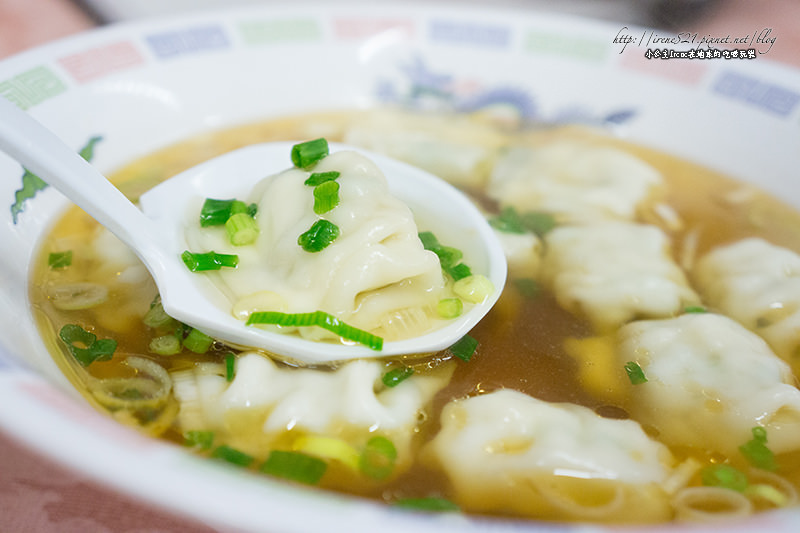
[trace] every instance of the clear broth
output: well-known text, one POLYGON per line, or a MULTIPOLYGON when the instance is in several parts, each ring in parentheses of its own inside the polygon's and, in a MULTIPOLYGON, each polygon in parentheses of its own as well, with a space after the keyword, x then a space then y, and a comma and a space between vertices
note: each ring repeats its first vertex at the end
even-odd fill
MULTIPOLYGON (((97 378, 128 376, 131 369, 119 363, 129 354, 143 355, 170 371, 190 367, 200 362, 219 362, 228 349, 218 346, 204 356, 188 353, 163 357, 150 353, 147 346, 152 335, 140 319, 157 293, 154 284, 148 278, 126 292, 113 292, 106 303, 88 310, 64 311, 55 308, 48 296, 48 288, 65 282, 93 279, 98 265, 94 260, 82 261, 80 252, 97 224, 78 208, 72 208, 57 222, 44 240, 34 265, 30 297, 43 334, 56 349, 53 357, 79 390, 101 410, 105 410, 87 389, 87 374, 97 378), (112 337, 120 343, 113 360, 94 363, 87 370, 79 366, 56 338, 61 326, 78 322, 97 334, 98 338, 112 337), (61 270, 47 268, 48 253, 67 249, 74 250, 74 266, 61 270)), ((591 336, 590 325, 560 308, 547 291, 532 299, 521 292, 512 278, 496 307, 470 334, 481 341, 478 352, 469 363, 458 363, 450 384, 438 394, 428 413, 419 440, 435 435, 439 411, 449 400, 506 388, 515 389, 546 401, 569 402, 586 406, 607 417, 626 417, 625 411, 586 392, 573 359, 563 351, 564 339, 591 336)), ((566 127, 544 131, 538 130, 507 133, 510 141, 530 143, 549 138, 580 138, 624 148, 659 170, 667 183, 665 202, 676 211, 685 224, 679 229, 671 229, 657 217, 647 221, 665 229, 673 240, 675 258, 688 260, 720 244, 750 236, 761 236, 776 244, 800 251, 800 215, 776 199, 711 170, 651 149, 580 129, 566 127)), ((111 179, 132 199, 164 179, 198 163, 235 148, 259 142, 326 136, 331 141, 338 140, 345 125, 359 116, 357 111, 308 115, 262 122, 198 136, 137 160, 115 173, 111 179)), ((322 486, 386 501, 432 494, 447 496, 450 490, 445 476, 416 463, 404 474, 387 485, 346 486, 327 474, 322 486)), ((800 459, 788 456, 781 458, 782 474, 797 487, 800 479, 800 459)), ((691 454, 704 463, 718 461, 719 457, 686 450, 672 450, 678 458, 691 454)), ((157 431, 159 437, 180 444, 184 439, 173 427, 157 431)), ((469 191, 485 206, 492 206, 480 191, 469 191)))

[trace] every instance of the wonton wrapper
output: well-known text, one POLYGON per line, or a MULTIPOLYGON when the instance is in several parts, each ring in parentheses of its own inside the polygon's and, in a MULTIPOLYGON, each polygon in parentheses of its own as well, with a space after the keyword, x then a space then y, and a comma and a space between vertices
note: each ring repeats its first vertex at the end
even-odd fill
POLYGON ((643 206, 655 197, 662 186, 661 174, 646 163, 621 149, 600 146, 587 142, 561 140, 547 143, 535 148, 521 147, 509 149, 499 158, 493 169, 488 189, 488 194, 503 206, 512 206, 521 212, 536 211, 551 213, 564 222, 589 222, 601 220, 632 220, 643 206))
POLYGON ((800 270, 800 255, 788 249, 773 245, 760 238, 750 238, 714 249, 700 259, 693 270, 692 274, 704 298, 709 304, 737 321, 766 340, 777 354, 796 368, 800 368, 800 270))
POLYGON ((498 149, 507 139, 489 124, 472 116, 429 113, 412 114, 396 111, 380 111, 361 117, 348 127, 344 134, 343 142, 381 153, 421 168, 451 183, 464 186, 482 186, 498 149))
MULTIPOLYGON (((309 173, 298 169, 291 169, 265 180, 254 188, 253 197, 258 203, 257 222, 261 232, 254 245, 234 246, 228 242, 223 228, 191 226, 187 232, 187 239, 192 250, 211 250, 239 255, 238 268, 208 273, 217 286, 227 294, 233 308, 236 303, 267 292, 279 295, 280 308, 259 308, 253 310, 299 313, 323 310, 350 324, 393 340, 397 337, 390 324, 395 315, 421 310, 421 331, 411 331, 405 335, 419 335, 438 326, 437 318, 431 311, 442 296, 445 283, 437 255, 423 248, 411 210, 401 201, 390 194, 385 177, 371 160, 354 152, 336 152, 314 165, 313 172, 338 171, 340 204, 323 216, 340 228, 341 235, 323 250, 313 253, 305 251, 296 241, 320 217, 313 212, 313 188, 303 184, 309 173)), ((335 335, 317 328, 300 328, 299 335, 335 339, 335 335)))
POLYGON ((346 364, 333 371, 299 368, 281 367, 265 356, 253 352, 237 357, 235 378, 229 384, 222 375, 192 371, 174 377, 176 396, 182 405, 178 418, 182 431, 197 429, 213 430, 235 447, 257 456, 264 456, 272 447, 291 444, 292 436, 311 435, 342 439, 359 450, 373 435, 384 435, 392 441, 398 452, 398 468, 410 464, 412 440, 419 422, 419 413, 427 407, 435 394, 449 382, 454 366, 448 365, 425 375, 415 374, 393 387, 376 391, 376 386, 386 368, 384 364, 376 361, 358 360, 346 364))
POLYGON ((496 230, 493 230, 500 243, 507 261, 509 275, 513 277, 530 278, 536 278, 540 269, 542 257, 542 242, 537 235, 530 233, 513 233, 496 230))
POLYGON ((71 250, 76 264, 62 270, 57 282, 41 287, 58 309, 82 309, 91 323, 118 334, 124 334, 140 326, 143 316, 150 307, 155 285, 146 267, 130 248, 106 228, 98 225, 93 231, 91 240, 87 243, 71 238, 62 240, 61 245, 67 250, 71 250), (53 300, 54 293, 66 291, 68 302, 53 300), (78 265, 82 262, 90 263, 91 276, 78 265), (78 307, 60 307, 65 304, 78 304, 78 307), (122 298, 110 298, 109 295, 116 295, 122 298))
POLYGON ((656 226, 622 222, 607 222, 584 226, 558 226, 545 236, 545 252, 541 273, 543 279, 552 289, 559 304, 574 314, 587 317, 597 331, 608 331, 635 318, 646 317, 663 317, 675 314, 688 305, 697 303, 699 299, 689 286, 683 272, 671 257, 669 238, 656 226))
POLYGON ((675 318, 634 322, 623 327, 618 333, 618 363, 620 370, 627 361, 634 361, 640 365, 648 381, 638 385, 630 385, 630 400, 626 407, 632 418, 658 431, 660 440, 668 444, 690 446, 738 456, 738 447, 752 438, 751 429, 756 426, 767 428, 768 448, 777 453, 800 449, 800 391, 794 385, 794 378, 788 366, 774 354, 763 340, 733 320, 721 315, 706 313, 690 313, 675 318))
POLYGON ((441 418, 441 430, 425 450, 429 461, 446 472, 454 488, 456 502, 477 512, 508 513, 538 518, 628 522, 661 521, 670 518, 668 498, 658 485, 668 479, 673 458, 666 447, 650 439, 634 421, 602 418, 587 408, 570 404, 548 403, 513 390, 501 390, 492 393, 454 401, 445 406, 441 418))

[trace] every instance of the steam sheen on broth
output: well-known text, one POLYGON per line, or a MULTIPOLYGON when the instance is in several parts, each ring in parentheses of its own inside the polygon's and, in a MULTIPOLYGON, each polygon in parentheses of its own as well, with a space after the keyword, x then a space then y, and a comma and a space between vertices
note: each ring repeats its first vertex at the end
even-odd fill
MULTIPOLYGON (((167 317, 159 316, 156 286, 132 253, 76 207, 65 213, 45 239, 34 268, 30 293, 40 328, 60 367, 89 401, 123 423, 207 455, 276 476, 392 503, 456 504, 463 512, 538 519, 613 522, 709 521, 795 504, 800 472, 800 394, 796 386, 800 337, 791 326, 800 306, 800 293, 791 290, 800 274, 799 214, 764 193, 687 161, 580 128, 531 129, 484 116, 422 116, 391 111, 319 113, 270 121, 199 136, 143 158, 118 171, 112 179, 132 200, 159 181, 220 153, 258 142, 326 137, 400 157, 442 176, 469 193, 499 230, 510 262, 509 282, 495 308, 470 334, 479 344, 467 361, 448 351, 424 357, 352 362, 337 367, 297 368, 261 353, 241 352, 214 342, 201 354, 183 346, 174 355, 153 354, 152 339, 171 335, 181 339, 190 332, 167 317), (97 337, 118 342, 112 358, 81 365, 74 354, 91 347, 92 338, 66 343, 60 335, 65 325, 76 325, 97 337), (724 254, 744 253, 733 245, 746 239, 769 258, 740 273, 724 254), (309 457, 305 477, 287 476, 278 462, 309 457), (788 287, 748 309, 754 279, 759 287, 788 287), (48 266, 50 253, 72 251, 69 267, 48 266), (737 382, 737 372, 748 376, 746 393, 737 382), (393 387, 387 375, 404 377, 393 387)), ((751 257, 734 255, 737 266, 751 257)))

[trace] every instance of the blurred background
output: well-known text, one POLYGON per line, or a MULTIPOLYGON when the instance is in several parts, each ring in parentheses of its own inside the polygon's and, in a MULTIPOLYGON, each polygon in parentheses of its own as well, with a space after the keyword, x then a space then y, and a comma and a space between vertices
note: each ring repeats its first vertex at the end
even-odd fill
MULTIPOLYGON (((748 34, 767 28, 773 29, 772 35, 778 38, 768 58, 800 66, 800 0, 557 0, 437 0, 442 5, 452 4, 454 10, 472 6, 508 7, 570 14, 625 24, 647 26, 678 32, 687 31, 713 35, 748 34)), ((0 57, 4 57, 33 46, 96 26, 122 21, 184 13, 192 11, 251 4, 279 4, 279 0, 0 0, 0 57)), ((404 0, 404 4, 418 3, 422 10, 431 3, 426 0, 404 0)), ((349 0, 362 2, 387 3, 392 0, 349 0)))
MULTIPOLYGON (((663 16, 675 16, 665 12, 674 11, 688 13, 703 9, 713 1, 707 0, 575 0, 443 0, 453 5, 455 9, 472 5, 490 5, 494 7, 510 6, 561 12, 630 23, 651 24, 663 16)), ((81 5, 102 20, 112 20, 148 16, 154 13, 164 14, 225 5, 240 5, 265 3, 271 0, 139 0, 135 2, 128 0, 82 0, 81 5)), ((422 0, 415 1, 422 6, 429 2, 422 0)), ((405 4, 416 0, 407 0, 405 4)))

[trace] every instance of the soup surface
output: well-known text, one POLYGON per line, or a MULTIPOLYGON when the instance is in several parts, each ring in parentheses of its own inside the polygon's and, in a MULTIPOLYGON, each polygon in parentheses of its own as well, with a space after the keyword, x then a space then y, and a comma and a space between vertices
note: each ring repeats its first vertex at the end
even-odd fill
MULTIPOLYGON (((140 263, 119 242, 76 207, 67 212, 46 236, 33 272, 30 296, 43 334, 61 368, 89 401, 121 422, 213 458, 278 477, 402 505, 532 519, 649 522, 716 519, 794 505, 800 476, 800 402, 794 376, 800 367, 792 349, 780 351, 772 338, 758 339, 764 316, 753 326, 729 311, 698 274, 697 264, 715 249, 755 237, 791 254, 800 251, 800 215, 764 193, 689 162, 594 131, 571 127, 537 129, 481 116, 435 117, 377 111, 324 113, 268 121, 198 136, 134 161, 111 178, 132 200, 165 178, 229 150, 257 142, 323 137, 385 151, 440 174, 472 196, 507 241, 510 266, 509 281, 495 309, 469 335, 478 342, 475 351, 455 349, 424 357, 369 361, 315 368, 296 368, 262 353, 241 352, 202 336, 160 314, 156 287, 140 263), (744 415, 732 395, 714 388, 725 371, 727 354, 690 336, 688 322, 709 314, 726 321, 696 328, 713 336, 741 335, 773 371, 752 397, 766 406, 744 415), (657 326, 701 357, 712 354, 712 381, 700 381, 693 366, 663 371, 660 345, 647 335, 657 326), (685 413, 698 413, 697 425, 725 435, 722 445, 694 441, 661 417, 684 418, 661 405, 655 387, 670 391, 688 390, 685 413), (642 250, 651 250, 655 274, 643 274, 643 293, 608 295, 618 284, 625 292, 647 266, 624 272, 642 250), (642 190, 620 211, 612 185, 621 173, 623 191, 642 190), (665 306, 638 304, 663 292, 673 299, 665 306), (612 270, 612 281, 581 291, 612 270), (610 244, 592 252, 591 244, 610 235, 610 244), (164 351, 159 343, 177 339, 178 348, 164 351), (582 167, 572 154, 593 153, 582 167), (562 201, 567 190, 575 190, 575 201, 562 201), (578 246, 588 246, 584 255, 571 256, 578 246), (606 234, 586 234, 594 228, 607 228, 606 234), (553 182, 540 190, 529 184, 553 182)), ((789 320, 800 304, 789 292, 770 303, 784 311, 774 321, 789 320)))

